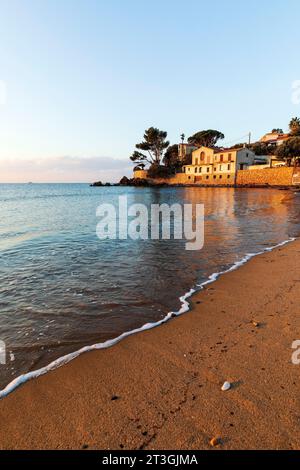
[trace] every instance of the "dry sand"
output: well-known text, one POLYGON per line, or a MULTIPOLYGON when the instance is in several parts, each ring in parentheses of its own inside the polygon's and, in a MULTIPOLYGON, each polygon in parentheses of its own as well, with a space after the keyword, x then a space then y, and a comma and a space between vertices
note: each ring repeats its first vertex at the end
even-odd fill
POLYGON ((300 269, 300 240, 286 246, 255 258, 239 269, 223 276, 204 291, 194 296, 191 312, 160 327, 128 338, 112 348, 83 355, 64 367, 25 384, 0 402, 0 448, 5 449, 70 448, 113 449, 210 449, 209 441, 214 437, 220 438, 220 444, 213 449, 300 449, 300 366, 293 365, 291 360, 293 340, 300 338, 300 269), (220 388, 226 379, 233 383, 232 389, 223 393, 220 388), (252 324, 252 319, 261 324, 257 327, 252 324))

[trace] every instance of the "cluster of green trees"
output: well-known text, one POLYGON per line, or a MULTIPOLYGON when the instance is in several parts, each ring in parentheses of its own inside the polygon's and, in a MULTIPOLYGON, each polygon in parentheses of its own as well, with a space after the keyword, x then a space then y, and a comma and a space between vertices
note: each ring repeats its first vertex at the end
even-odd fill
POLYGON ((224 134, 219 131, 210 129, 206 130, 195 133, 195 134, 188 138, 188 143, 192 145, 194 145, 198 147, 204 146, 209 147, 215 147, 218 141, 224 139, 224 134))
MULTIPOLYGON (((274 155, 281 159, 285 160, 289 166, 292 162, 295 164, 299 164, 300 158, 300 119, 296 117, 292 118, 289 124, 289 138, 285 141, 279 146, 275 148, 266 144, 267 143, 257 142, 250 146, 256 155, 274 155)), ((277 128, 272 130, 272 133, 279 133, 283 134, 283 129, 277 128)))
POLYGON ((297 117, 292 118, 289 124, 290 133, 290 137, 281 145, 276 149, 276 156, 286 161, 289 166, 293 163, 295 165, 299 165, 300 161, 300 119, 297 117))
POLYGON ((167 132, 159 130, 158 128, 151 127, 145 131, 144 136, 144 140, 140 143, 136 144, 136 149, 130 158, 132 161, 137 163, 139 167, 143 166, 147 163, 151 165, 160 165, 162 161, 165 150, 169 147, 170 143, 166 140, 167 136, 167 132), (146 154, 141 152, 142 149, 146 154))
MULTIPOLYGON (((151 127, 144 132, 144 140, 140 143, 136 144, 136 149, 130 157, 131 161, 136 164, 135 169, 144 169, 146 165, 149 165, 149 176, 165 176, 175 172, 180 169, 182 165, 190 163, 190 161, 180 161, 178 151, 178 144, 171 145, 167 138, 167 132, 159 130, 158 128, 151 127)), ((198 147, 203 146, 214 147, 220 139, 224 139, 224 134, 216 130, 211 130, 211 129, 198 132, 188 138, 188 143, 198 147)), ((180 137, 184 140, 184 134, 180 137)))
MULTIPOLYGON (((154 127, 151 127, 145 131, 142 142, 136 144, 136 149, 130 157, 131 161, 136 164, 135 169, 144 169, 147 165, 149 168, 149 175, 153 177, 158 176, 165 176, 173 173, 179 170, 183 164, 191 164, 189 156, 184 162, 179 159, 177 144, 171 145, 167 138, 167 132, 154 127)), ((282 145, 275 148, 264 143, 258 142, 246 146, 254 151, 256 155, 266 155, 275 154, 277 157, 287 161, 288 165, 300 163, 300 118, 296 117, 289 122, 290 136, 282 145)), ((210 129, 197 132, 187 139, 188 143, 197 147, 203 146, 210 147, 215 147, 219 141, 224 139, 224 134, 217 130, 210 129)), ((274 128, 271 132, 283 133, 282 128, 274 128)), ((236 144, 237 148, 246 144, 236 144)), ((182 142, 185 137, 182 133, 182 142)))

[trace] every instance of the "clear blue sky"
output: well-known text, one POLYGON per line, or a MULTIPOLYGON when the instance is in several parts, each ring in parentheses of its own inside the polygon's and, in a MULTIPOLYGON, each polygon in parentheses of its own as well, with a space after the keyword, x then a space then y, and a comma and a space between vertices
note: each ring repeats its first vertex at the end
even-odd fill
POLYGON ((196 1, 156 0, 12 0, 0 0, 1 21, 0 62, 0 80, 6 84, 7 94, 6 102, 0 105, 0 180, 59 180, 89 181, 93 175, 106 179, 117 179, 119 174, 128 172, 127 158, 147 127, 153 125, 168 131, 172 143, 177 142, 182 131, 188 136, 199 129, 211 128, 221 130, 226 136, 225 142, 234 143, 251 130, 256 139, 273 127, 287 128, 290 117, 300 114, 300 107, 291 102, 292 82, 300 79, 299 45, 300 41, 300 2, 296 0, 253 0, 246 2, 235 0, 196 1))

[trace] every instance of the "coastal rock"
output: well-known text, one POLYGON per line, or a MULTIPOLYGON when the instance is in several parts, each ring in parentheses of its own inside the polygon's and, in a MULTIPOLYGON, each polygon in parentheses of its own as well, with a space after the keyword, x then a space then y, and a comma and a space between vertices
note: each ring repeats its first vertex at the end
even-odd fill
POLYGON ((109 186, 107 187, 111 186, 114 186, 114 184, 112 184, 108 182, 107 182, 104 184, 100 181, 96 182, 95 182, 91 184, 90 183, 90 187, 98 187, 109 186))
POLYGON ((259 322, 253 320, 252 322, 253 326, 258 327, 260 326, 259 322))
POLYGON ((230 382, 226 381, 225 381, 221 388, 222 391, 226 391, 230 389, 231 387, 231 386, 230 382))
POLYGON ((129 185, 130 183, 129 177, 128 179, 126 176, 123 176, 120 181, 119 184, 122 185, 129 185))
POLYGON ((145 179, 141 179, 133 178, 132 180, 131 178, 129 185, 131 186, 135 186, 146 187, 153 186, 153 185, 149 180, 145 179))
POLYGON ((130 179, 125 176, 123 177, 122 177, 119 183, 119 185, 124 186, 129 186, 148 187, 155 187, 168 186, 167 183, 158 181, 159 182, 155 182, 155 180, 146 179, 138 178, 134 178, 130 179))

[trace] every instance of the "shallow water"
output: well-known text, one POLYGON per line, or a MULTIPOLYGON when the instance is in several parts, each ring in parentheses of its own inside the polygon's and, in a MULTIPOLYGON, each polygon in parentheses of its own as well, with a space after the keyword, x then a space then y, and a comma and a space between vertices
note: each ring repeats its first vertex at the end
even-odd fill
POLYGON ((179 310, 179 297, 213 273, 226 269, 249 252, 253 253, 299 234, 300 226, 300 196, 296 196, 290 191, 256 189, 208 188, 129 188, 115 187, 91 188, 87 185, 75 184, 35 185, 0 185, 0 340, 5 341, 7 352, 7 365, 0 365, 0 389, 20 374, 46 365, 54 359, 87 345, 113 338, 124 332, 164 317, 171 310, 179 310), (203 203, 205 207, 205 245, 201 251, 185 251, 185 240, 171 240, 167 241, 99 240, 96 235, 96 208, 101 202, 117 203, 119 195, 128 195, 128 203, 142 203, 148 205, 155 203, 203 203))

